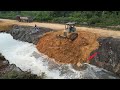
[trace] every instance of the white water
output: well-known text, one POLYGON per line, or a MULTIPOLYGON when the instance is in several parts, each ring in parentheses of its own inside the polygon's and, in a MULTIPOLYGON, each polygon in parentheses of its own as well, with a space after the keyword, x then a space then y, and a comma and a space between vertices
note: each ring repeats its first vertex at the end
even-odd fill
MULTIPOLYGON (((88 64, 87 63, 88 67, 86 70, 78 71, 74 69, 73 69, 71 65, 58 65, 50 61, 48 57, 38 52, 36 48, 35 49, 35 45, 29 43, 16 40, 14 40, 12 36, 9 34, 4 33, 0 33, 0 53, 2 53, 3 57, 4 55, 6 59, 9 60, 10 64, 17 64, 15 65, 24 71, 30 71, 34 74, 38 74, 36 75, 40 76, 42 72, 45 72, 46 76, 46 78, 61 79, 67 79, 82 78, 86 78, 84 77, 97 79, 99 78, 96 74, 95 72, 100 72, 98 71, 104 70, 88 64)), ((110 78, 116 78, 114 77, 110 76, 112 77, 110 78)))

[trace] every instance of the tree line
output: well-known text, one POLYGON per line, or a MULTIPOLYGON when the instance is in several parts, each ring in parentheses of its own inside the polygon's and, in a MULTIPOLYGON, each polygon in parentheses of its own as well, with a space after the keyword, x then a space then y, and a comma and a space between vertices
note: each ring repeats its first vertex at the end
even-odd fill
POLYGON ((87 25, 100 26, 104 26, 102 27, 106 26, 119 25, 120 23, 120 11, 0 11, 0 18, 15 19, 16 15, 26 16, 30 16, 34 18, 34 21, 45 22, 60 23, 73 22, 77 22, 77 24, 82 25, 87 25))

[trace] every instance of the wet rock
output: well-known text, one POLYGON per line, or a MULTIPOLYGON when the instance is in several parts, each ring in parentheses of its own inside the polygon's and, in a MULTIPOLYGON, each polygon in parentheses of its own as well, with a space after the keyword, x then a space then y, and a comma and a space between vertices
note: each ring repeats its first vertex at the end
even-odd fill
POLYGON ((8 65, 9 63, 8 59, 7 61, 6 59, 4 62, 3 60, 3 65, 8 65))
POLYGON ((17 67, 13 68, 12 72, 13 71, 22 72, 22 70, 20 68, 17 67))
MULTIPOLYGON (((2 75, 5 76, 3 75, 11 71, 19 72, 23 72, 21 69, 14 64, 9 64, 9 61, 5 59, 3 55, 0 53, 0 75, 2 75)), ((3 76, 0 76, 0 77, 1 78, 3 76)))
POLYGON ((7 67, 9 62, 4 58, 4 55, 3 57, 1 53, 0 56, 0 72, 1 74, 1 70, 2 70, 7 67))
POLYGON ((73 65, 72 66, 75 70, 79 71, 87 69, 87 65, 83 64, 81 66, 73 65))
POLYGON ((4 56, 0 53, 0 60, 4 61, 5 60, 4 56))
POLYGON ((120 39, 109 37, 105 38, 99 38, 98 40, 100 44, 99 48, 91 53, 91 55, 96 52, 100 53, 96 55, 98 56, 94 56, 96 57, 94 58, 90 61, 90 63, 99 67, 101 67, 109 71, 113 72, 118 75, 120 76, 120 39))
POLYGON ((32 55, 33 56, 36 58, 42 57, 39 55, 41 54, 36 53, 38 52, 33 52, 32 55))
POLYGON ((12 65, 9 65, 9 69, 13 71, 21 72, 23 71, 14 64, 10 64, 12 65))
POLYGON ((44 33, 52 31, 51 29, 43 28, 39 28, 37 31, 35 28, 31 27, 26 27, 28 26, 24 27, 26 26, 22 26, 18 28, 16 28, 18 29, 14 28, 11 30, 5 32, 12 34, 10 35, 12 35, 14 39, 27 42, 35 44, 37 44, 37 43, 39 39, 44 33))

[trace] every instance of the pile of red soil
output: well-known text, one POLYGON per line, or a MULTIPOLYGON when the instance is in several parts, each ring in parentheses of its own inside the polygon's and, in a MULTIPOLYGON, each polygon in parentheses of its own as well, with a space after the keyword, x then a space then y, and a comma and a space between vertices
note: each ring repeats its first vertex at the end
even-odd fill
POLYGON ((57 63, 68 64, 77 64, 84 63, 88 62, 88 58, 89 58, 91 52, 94 50, 98 49, 99 45, 98 41, 97 43, 98 35, 90 32, 80 31, 78 33, 78 37, 73 41, 68 40, 70 39, 63 38, 59 38, 56 36, 63 34, 62 30, 57 32, 51 32, 47 33, 41 38, 37 44, 37 48, 40 52, 45 54, 46 55, 51 58, 54 58, 57 63))

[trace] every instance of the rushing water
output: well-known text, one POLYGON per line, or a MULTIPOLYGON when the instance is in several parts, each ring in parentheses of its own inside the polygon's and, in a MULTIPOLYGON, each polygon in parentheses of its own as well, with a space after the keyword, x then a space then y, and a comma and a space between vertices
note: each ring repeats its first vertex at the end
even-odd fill
POLYGON ((86 64, 87 68, 83 70, 78 71, 78 70, 73 69, 71 65, 70 64, 66 65, 59 65, 55 63, 49 58, 41 53, 38 52, 36 48, 33 44, 16 40, 14 40, 12 36, 9 34, 4 33, 0 33, 0 52, 10 63, 11 64, 17 64, 15 65, 24 71, 31 71, 31 73, 36 74, 39 76, 40 76, 42 72, 44 72, 46 76, 46 78, 61 79, 75 79, 79 78, 80 79, 85 78, 94 79, 105 78, 109 78, 113 79, 117 77, 112 76, 109 72, 101 68, 99 68, 95 66, 88 64, 86 64))

